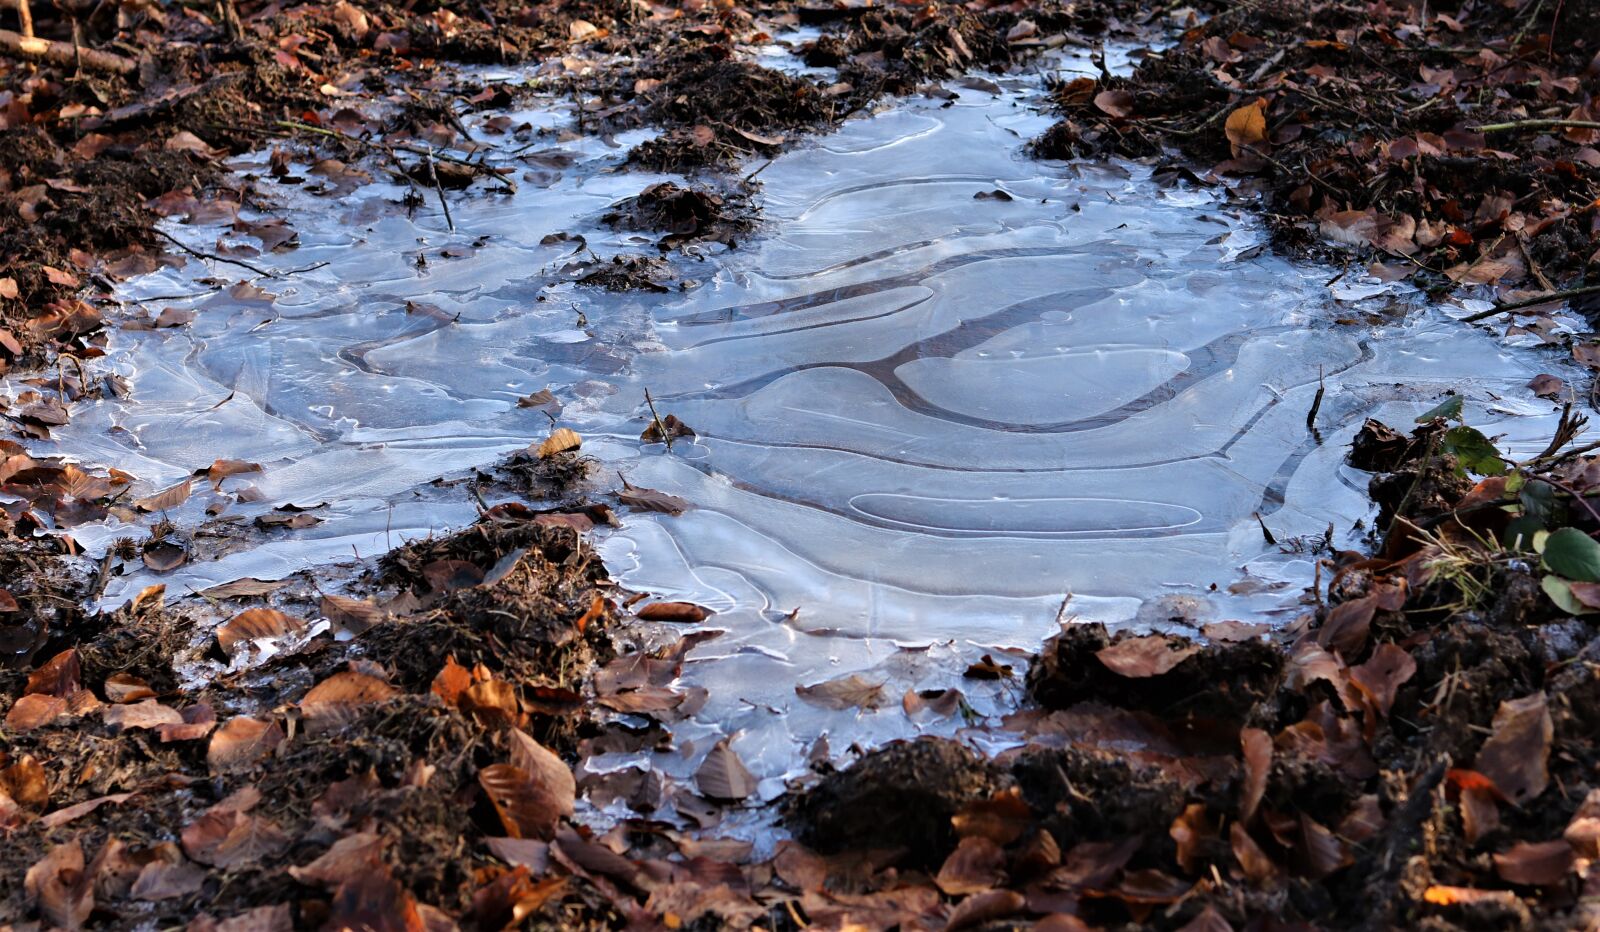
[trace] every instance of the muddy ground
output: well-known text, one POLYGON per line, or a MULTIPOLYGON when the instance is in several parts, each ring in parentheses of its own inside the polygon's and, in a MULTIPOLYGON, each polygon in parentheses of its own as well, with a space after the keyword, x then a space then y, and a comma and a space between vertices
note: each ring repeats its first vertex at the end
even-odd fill
MULTIPOLYGON (((1193 9, 1117 3, 892 6, 633 2, 34 5, 33 27, 45 50, 0 52, 0 356, 13 400, 0 413, 31 447, 0 439, 0 832, 0 922, 32 927, 623 928, 1585 928, 1598 924, 1600 634, 1591 617, 1600 604, 1600 469, 1570 432, 1534 461, 1508 463, 1447 404, 1419 425, 1366 425, 1351 452, 1380 510, 1368 553, 1325 553, 1302 619, 1285 631, 1221 622, 1194 640, 1073 625, 1044 645, 1025 674, 1025 703, 1004 721, 968 723, 1012 747, 993 757, 946 739, 899 743, 796 783, 779 807, 793 838, 769 854, 717 831, 756 789, 738 755, 718 745, 688 784, 640 771, 594 775, 580 765, 595 752, 674 747, 671 726, 706 700, 676 677, 697 637, 660 636, 658 622, 697 621, 698 606, 642 601, 610 583, 582 534, 639 508, 672 514, 688 504, 645 488, 603 492, 574 437, 539 438, 491 472, 444 483, 483 504, 477 523, 344 572, 236 582, 184 598, 155 586, 110 612, 90 607, 123 564, 164 570, 216 554, 239 532, 171 526, 159 513, 192 494, 242 498, 256 465, 221 459, 176 489, 148 490, 114 466, 89 471, 48 458, 47 439, 80 399, 124 390, 93 365, 121 312, 102 299, 116 279, 184 260, 248 271, 251 253, 184 254, 155 232, 158 217, 225 219, 258 197, 257 183, 225 173, 226 155, 272 146, 309 164, 330 192, 388 172, 413 179, 419 199, 511 182, 464 146, 459 113, 513 107, 511 93, 462 77, 450 63, 541 63, 542 80, 578 100, 586 133, 655 124, 664 134, 628 154, 630 164, 692 173, 693 184, 644 188, 603 221, 655 237, 660 251, 759 235, 759 160, 892 96, 977 69, 1007 70, 1057 45, 1117 38, 1164 45, 1127 77, 1081 78, 1052 88, 1062 121, 1034 145, 1040 157, 1116 154, 1167 164, 1175 178, 1258 194, 1282 248, 1519 305, 1516 326, 1545 333, 1548 293, 1592 288, 1600 271, 1600 34, 1592 2, 1432 5, 1254 3, 1193 9), (828 86, 752 64, 741 50, 799 22, 826 29, 803 58, 840 69, 828 86), (70 529, 113 513, 148 529, 97 561, 81 557, 70 529), (636 813, 603 834, 572 820, 579 797, 636 813)), ((609 257, 586 281, 597 287, 660 289, 660 256, 609 257)), ((963 716, 959 692, 905 695, 906 715, 963 716)), ((247 533, 291 535, 317 517, 287 509, 247 533)), ((292 248, 292 220, 244 229, 267 249, 292 248)))

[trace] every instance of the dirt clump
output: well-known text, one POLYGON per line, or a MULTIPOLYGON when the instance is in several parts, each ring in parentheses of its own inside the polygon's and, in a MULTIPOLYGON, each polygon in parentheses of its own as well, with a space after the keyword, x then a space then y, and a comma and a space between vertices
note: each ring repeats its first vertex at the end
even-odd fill
POLYGON ((955 837, 950 820, 967 800, 986 797, 1003 784, 998 771, 988 762, 954 740, 925 738, 891 743, 871 753, 847 769, 829 775, 797 800, 787 817, 802 841, 821 852, 896 850, 907 863, 929 866, 953 848, 955 837))
POLYGON ((671 182, 662 182, 648 187, 635 196, 619 201, 600 220, 614 229, 665 233, 657 244, 664 252, 681 246, 699 242, 717 242, 732 248, 737 246, 737 237, 749 231, 755 224, 754 212, 742 197, 724 195, 702 187, 684 187, 671 182))
POLYGON ((1358 249, 1429 289, 1482 285, 1543 291, 1593 283, 1600 257, 1600 230, 1579 204, 1588 204, 1600 165, 1596 144, 1592 34, 1579 42, 1570 24, 1578 17, 1557 7, 1465 6, 1437 17, 1413 5, 1374 8, 1319 2, 1235 5, 1189 27, 1177 44, 1145 58, 1129 77, 1080 77, 1058 83, 1052 92, 1064 118, 1035 142, 1037 154, 1054 159, 1113 153, 1152 160, 1170 148, 1261 195, 1276 242, 1295 253, 1328 253, 1337 244, 1358 249))

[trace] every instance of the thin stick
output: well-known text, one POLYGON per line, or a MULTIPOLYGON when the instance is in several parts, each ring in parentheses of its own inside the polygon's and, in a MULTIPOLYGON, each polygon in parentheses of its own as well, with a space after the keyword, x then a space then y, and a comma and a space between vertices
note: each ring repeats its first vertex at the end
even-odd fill
POLYGON ((31 10, 30 0, 17 0, 16 4, 18 11, 22 36, 30 39, 34 37, 34 28, 31 10))
POLYGON ((1540 118, 1494 124, 1478 125, 1474 130, 1486 133, 1494 132, 1517 131, 1527 129, 1568 128, 1600 129, 1600 121, 1540 118))
POLYGON ((430 177, 434 185, 450 231, 454 232, 455 228, 443 187, 434 166, 431 152, 426 161, 430 177))
POLYGON ((1319 386, 1316 392, 1306 419, 1307 430, 1316 433, 1315 421, 1325 394, 1325 381, 1321 366, 1319 366, 1319 386))
POLYGON ((669 451, 671 450, 672 444, 672 437, 661 420, 658 414, 648 389, 645 389, 645 398, 651 411, 655 427, 661 435, 669 451))
POLYGON ((246 269, 259 276, 270 278, 276 278, 280 276, 243 261, 195 250, 159 228, 152 228, 155 233, 177 246, 182 250, 195 257, 204 260, 212 260, 238 266, 246 269))
POLYGON ((1591 285, 1555 292, 1551 292, 1544 295, 1499 305, 1491 309, 1461 318, 1462 322, 1477 322, 1507 312, 1571 298, 1600 293, 1600 285, 1591 285))
MULTIPOLYGON (((80 54, 72 43, 41 39, 0 28, 0 52, 24 59, 41 59, 50 63, 64 66, 73 65, 80 60, 80 54)), ((133 60, 107 52, 85 48, 81 53, 81 64, 95 70, 123 74, 128 74, 137 70, 137 64, 133 60)))

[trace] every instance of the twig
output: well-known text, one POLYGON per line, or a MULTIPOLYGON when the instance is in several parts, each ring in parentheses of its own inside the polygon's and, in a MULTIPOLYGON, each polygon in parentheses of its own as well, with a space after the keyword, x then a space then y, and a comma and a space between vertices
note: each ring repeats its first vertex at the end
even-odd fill
POLYGON ((159 228, 153 228, 154 232, 194 257, 204 260, 212 260, 238 266, 246 269, 259 276, 270 278, 279 278, 280 276, 243 261, 204 252, 194 249, 159 228))
POLYGON ((648 388, 645 388, 645 398, 651 411, 655 427, 662 437, 669 451, 671 450, 672 444, 672 437, 661 420, 657 412, 648 388))
POLYGON ((450 231, 454 232, 455 228, 444 190, 434 166, 431 151, 425 162, 431 179, 434 185, 450 231))
POLYGON ((1502 313, 1590 294, 1600 294, 1600 285, 1590 285, 1556 292, 1552 292, 1539 296, 1499 305, 1491 309, 1461 318, 1462 322, 1470 323, 1484 320, 1502 313))
POLYGON ((1319 365, 1319 385, 1307 415, 1306 424, 1308 431, 1316 433, 1315 421, 1325 394, 1325 383, 1324 376, 1319 365))
MULTIPOLYGON (((0 51, 22 59, 41 59, 47 62, 63 66, 76 65, 80 60, 80 55, 72 43, 41 39, 0 28, 0 51)), ((81 49, 81 64, 94 70, 124 74, 129 74, 137 70, 137 63, 125 57, 93 49, 81 49)))
POLYGON ((1600 129, 1600 121, 1540 118, 1494 124, 1481 125, 1474 127, 1475 131, 1487 133, 1493 132, 1516 131, 1527 129, 1568 128, 1600 129))

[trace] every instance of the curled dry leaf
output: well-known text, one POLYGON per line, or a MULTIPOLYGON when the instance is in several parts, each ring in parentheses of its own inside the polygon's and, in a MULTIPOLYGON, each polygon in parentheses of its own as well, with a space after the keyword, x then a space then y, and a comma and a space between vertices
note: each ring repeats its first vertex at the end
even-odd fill
POLYGON ((1259 98, 1255 101, 1237 108, 1230 113, 1225 124, 1225 135, 1237 152, 1246 147, 1259 147, 1267 141, 1265 109, 1265 101, 1259 98))
POLYGON ((94 908, 94 876, 85 870, 84 856, 80 842, 76 839, 51 849, 43 858, 28 869, 24 878, 24 887, 29 899, 35 903, 41 915, 51 926, 72 930, 83 928, 94 908))
POLYGON ((714 613, 709 609, 686 601, 669 601, 647 604, 636 613, 640 620, 685 623, 696 623, 704 620, 714 613))
POLYGON ((568 428, 559 428, 552 431, 548 438, 538 445, 537 454, 540 458, 548 458, 557 454, 577 449, 581 446, 582 439, 576 432, 568 428))
POLYGON ((385 615, 384 610, 370 601, 332 594, 324 594, 321 599, 320 608, 322 615, 345 630, 358 635, 382 621, 385 615))
POLYGON ((263 721, 244 716, 237 716, 230 719, 213 735, 207 750, 207 762, 213 771, 224 772, 248 768, 268 756, 286 736, 275 720, 263 721))
POLYGON ((1095 96, 1094 103, 1097 108, 1108 115, 1118 119, 1125 119, 1132 115, 1134 108, 1134 97, 1128 90, 1105 90, 1095 96))
POLYGON ((136 499, 133 504, 140 511, 149 513, 174 509, 184 503, 190 497, 192 490, 192 482, 186 479, 182 482, 165 490, 144 498, 136 499))
POLYGON ((1520 842, 1509 849, 1493 856, 1496 871, 1501 878, 1511 883, 1534 886, 1550 886, 1561 882, 1573 868, 1574 858, 1571 846, 1563 838, 1552 841, 1536 843, 1520 842))
POLYGON ((1163 675, 1202 649, 1197 645, 1174 641, 1162 635, 1150 635, 1143 637, 1126 638, 1098 651, 1095 655, 1105 667, 1122 676, 1132 678, 1142 678, 1163 675))
POLYGON ((1265 792, 1273 755, 1273 743, 1271 738, 1263 729, 1247 728, 1241 731, 1240 738, 1243 751, 1245 773, 1244 788, 1241 800, 1239 818, 1241 822, 1248 822, 1254 814, 1265 792))
POLYGON ((691 503, 684 499, 656 490, 634 487, 629 487, 618 493, 619 500, 625 505, 639 510, 676 515, 688 510, 692 507, 691 503))
POLYGON ((116 673, 107 677, 104 685, 107 701, 114 703, 127 703, 153 698, 157 695, 144 680, 127 673, 116 673))
POLYGON ((1349 670, 1351 683, 1365 695, 1372 706, 1382 716, 1388 715, 1399 689, 1414 675, 1417 669, 1416 662, 1407 651, 1392 643, 1379 645, 1367 662, 1349 670))
POLYGON ((217 629, 216 634, 219 646, 230 657, 234 656, 242 643, 259 640, 267 640, 296 635, 304 631, 306 626, 302 620, 271 608, 253 608, 240 613, 217 629))
POLYGON ((871 681, 857 672, 808 686, 796 685, 795 692, 803 700, 822 707, 837 710, 856 708, 871 710, 879 708, 884 703, 884 683, 871 681))
POLYGON ((751 795, 757 789, 757 781, 734 750, 729 745, 729 739, 723 739, 716 744, 708 754, 695 775, 695 782, 702 795, 710 799, 726 801, 740 801, 751 795))
POLYGON ((969 836, 961 839, 957 847, 946 859, 935 879, 936 885, 948 896, 961 896, 1003 886, 1006 878, 1006 856, 1001 847, 990 839, 982 836, 969 836))
POLYGON ((333 890, 364 872, 381 868, 381 854, 387 842, 382 836, 368 832, 360 832, 337 840, 327 851, 306 866, 289 867, 288 872, 298 882, 333 890))
POLYGON ((152 729, 166 725, 181 724, 183 720, 182 716, 177 710, 164 706, 152 698, 137 703, 121 705, 107 705, 102 710, 102 716, 108 727, 114 732, 132 729, 152 729))
POLYGON ((215 726, 216 721, 214 712, 209 703, 201 702, 181 710, 182 724, 172 724, 160 726, 157 730, 160 740, 164 743, 187 740, 195 740, 206 736, 215 726))
POLYGON ((478 780, 487 795, 507 832, 513 838, 533 838, 548 840, 554 837, 565 807, 569 811, 572 804, 570 797, 564 799, 539 782, 525 769, 509 764, 495 764, 481 769, 478 780))
POLYGON ((335 674, 312 688, 301 701, 300 707, 309 727, 318 730, 336 727, 359 714, 366 707, 389 699, 398 694, 397 690, 386 682, 371 675, 349 671, 344 671, 335 674))
POLYGON ((1474 769, 1489 778, 1508 800, 1519 804, 1539 796, 1547 786, 1549 779, 1547 766, 1554 729, 1545 694, 1540 692, 1518 699, 1502 702, 1493 719, 1492 732, 1478 753, 1474 769))

